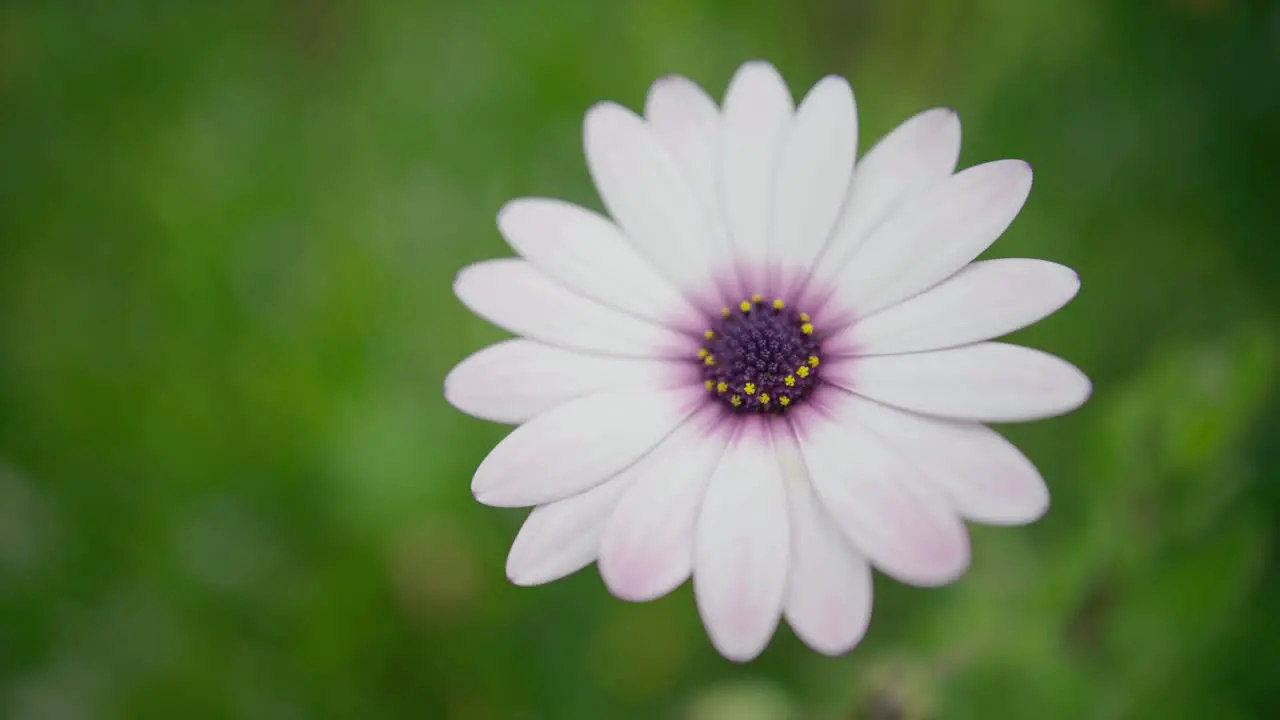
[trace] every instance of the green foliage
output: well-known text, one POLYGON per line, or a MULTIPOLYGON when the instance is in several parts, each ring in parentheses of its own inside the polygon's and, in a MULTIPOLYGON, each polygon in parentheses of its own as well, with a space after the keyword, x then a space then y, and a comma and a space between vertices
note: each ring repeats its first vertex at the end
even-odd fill
POLYGON ((1276 226, 1280 7, 1250 0, 889 2, 483 0, 473 3, 315 0, 85 3, 29 0, 0 4, 0 715, 17 720, 97 718, 743 718, 1247 718, 1279 715, 1280 577, 1275 557, 1280 491, 1276 226), (875 621, 863 647, 845 659, 819 658, 784 630, 761 660, 744 668, 718 658, 702 633, 688 588, 642 607, 610 599, 592 570, 538 590, 510 587, 502 565, 521 515, 476 506, 468 490, 471 471, 504 430, 457 414, 441 398, 441 380, 455 362, 501 335, 458 305, 449 286, 459 267, 507 252, 492 223, 507 198, 543 194, 598 206, 580 154, 581 113, 601 98, 637 107, 654 77, 680 71, 720 94, 736 64, 756 56, 774 60, 799 94, 826 72, 849 76, 859 94, 863 149, 907 115, 934 104, 956 106, 966 124, 965 165, 1001 157, 1026 157, 1038 170, 1033 200, 992 254, 1051 258, 1080 270, 1084 291, 1067 310, 1015 339, 1068 357, 1094 377, 1095 399, 1074 416, 1005 430, 1040 466, 1054 493, 1054 510, 1030 529, 974 528, 975 567, 958 585, 927 592, 880 580, 875 621))

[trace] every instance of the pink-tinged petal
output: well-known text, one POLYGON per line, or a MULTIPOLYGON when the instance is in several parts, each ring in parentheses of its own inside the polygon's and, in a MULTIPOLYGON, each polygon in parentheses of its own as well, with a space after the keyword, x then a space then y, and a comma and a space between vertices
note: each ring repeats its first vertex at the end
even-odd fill
POLYGON ((726 223, 743 282, 752 287, 751 292, 766 292, 765 278, 756 274, 766 261, 776 167, 782 144, 793 115, 793 103, 787 86, 775 68, 768 63, 755 61, 743 65, 732 79, 723 104, 718 174, 726 223))
POLYGON ((630 474, 625 472, 582 493, 535 508, 526 519, 513 544, 508 557, 506 571, 509 578, 515 585, 530 586, 548 583, 574 573, 596 560, 600 539, 615 504, 629 486, 630 474))
POLYGON ((694 191, 682 171, 648 125, 634 113, 614 103, 599 103, 588 111, 585 122, 585 148, 590 172, 603 202, 635 248, 678 287, 687 292, 699 290, 713 271, 707 224, 694 191))
POLYGON ((698 381, 697 370, 684 363, 662 360, 640 359, 584 354, 523 339, 514 339, 500 342, 471 355, 456 366, 444 380, 444 396, 454 407, 475 417, 501 423, 518 424, 567 401, 601 390, 649 388, 658 390, 698 381))
POLYGON ((1006 230, 1023 206, 1032 186, 1031 166, 1019 160, 1002 160, 969 168, 935 185, 932 189, 903 204, 866 239, 837 277, 835 294, 823 314, 841 322, 868 315, 917 294, 948 278, 983 252, 1006 230))
POLYGON ((779 294, 784 294, 806 276, 815 259, 825 246, 843 206, 854 170, 857 140, 857 113, 852 89, 844 78, 829 76, 816 84, 801 103, 786 133, 778 158, 773 197, 773 212, 768 249, 771 264, 782 269, 784 275, 779 294))
MULTIPOLYGON (((678 76, 666 76, 653 83, 645 103, 645 118, 659 140, 679 165, 696 196, 708 229, 708 242, 714 258, 728 259, 732 256, 719 199, 716 164, 720 133, 720 112, 714 100, 692 80, 678 76)), ((734 287, 724 289, 734 296, 743 294, 734 281, 734 287)))
POLYGON ((791 535, 790 570, 784 615, 796 634, 814 650, 829 655, 842 655, 853 649, 862 639, 870 621, 873 601, 871 568, 867 560, 855 550, 826 512, 816 495, 794 436, 786 426, 778 423, 774 434, 788 493, 791 535))
POLYGON ((1070 268, 1050 262, 1031 259, 999 259, 972 263, 950 278, 923 293, 854 323, 823 342, 824 353, 831 356, 896 354, 948 348, 996 338, 1032 324, 1057 311, 1075 296, 1080 286, 1079 276, 1070 268))
POLYGON ((697 352, 698 342, 692 337, 604 306, 566 289, 526 261, 514 259, 500 259, 477 263, 462 270, 455 281, 454 290, 462 302, 473 312, 507 331, 546 343, 587 352, 595 352, 627 357, 657 357, 686 358, 697 352))
POLYGON ((936 419, 897 409, 859 398, 857 402, 858 414, 865 424, 872 427, 916 467, 947 496, 954 508, 967 519, 992 525, 1018 525, 1033 522, 1047 511, 1050 500, 1049 491, 1036 467, 1010 442, 994 431, 980 424, 936 419))
POLYGON ((950 176, 958 160, 961 142, 961 128, 958 116, 951 109, 937 108, 913 116, 884 137, 858 162, 845 204, 830 241, 813 273, 816 285, 828 285, 873 229, 902 203, 950 176))
POLYGON ((823 379, 869 398, 904 409, 935 416, 981 422, 1023 422, 1061 415, 1081 407, 1091 394, 1091 382, 1079 369, 1058 357, 1033 349, 1001 343, 981 343, 958 348, 920 353, 839 359, 823 365, 823 379))
POLYGON ((663 323, 695 314, 694 310, 675 287, 642 257, 613 223, 596 213, 572 204, 553 199, 525 198, 509 202, 498 214, 498 224, 501 232, 515 251, 568 289, 635 316, 663 323))
POLYGON ((785 490, 767 424, 756 418, 743 419, 712 476, 699 514, 694 555, 694 588, 696 601, 714 647, 726 658, 740 663, 755 658, 767 645, 781 616, 788 570, 789 532, 785 490))
POLYGON ((615 510, 601 541, 599 567, 603 580, 614 595, 627 601, 644 602, 666 595, 684 582, 691 573, 696 522, 707 485, 728 441, 729 428, 723 423, 716 424, 722 411, 717 407, 709 407, 685 423, 636 466, 634 481, 615 510))
POLYGON ((601 392, 567 402, 516 428, 491 451, 476 471, 472 485, 473 494, 481 503, 501 507, 525 507, 555 501, 584 491, 613 476, 643 456, 695 409, 703 398, 701 386, 691 390, 634 390, 601 392))
POLYGON ((970 557, 969 537, 962 521, 939 490, 929 483, 908 459, 891 447, 859 416, 856 398, 842 391, 831 388, 814 400, 796 408, 791 415, 808 472, 822 505, 854 546, 882 571, 903 582, 920 586, 941 586, 957 580, 968 568, 970 557))

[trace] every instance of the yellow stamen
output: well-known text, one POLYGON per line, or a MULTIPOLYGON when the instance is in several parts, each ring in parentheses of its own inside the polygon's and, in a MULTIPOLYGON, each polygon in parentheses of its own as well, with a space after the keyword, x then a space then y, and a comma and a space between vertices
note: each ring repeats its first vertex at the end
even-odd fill
POLYGON ((785 308, 785 302, 781 299, 775 299, 773 302, 773 306, 775 310, 781 310, 785 308))
POLYGON ((763 302, 763 296, 759 294, 754 294, 752 297, 752 302, 757 304, 763 302))
POLYGON ((801 322, 806 323, 810 321, 810 316, 806 313, 802 313, 798 316, 801 322))
POLYGON ((716 364, 716 360, 713 355, 709 355, 704 358, 705 365, 709 366, 713 366, 716 364))
POLYGON ((707 390, 712 390, 715 384, 712 380, 709 379, 703 382, 707 390))
POLYGON ((770 397, 768 393, 762 393, 760 397, 760 401, 762 405, 767 405, 770 401, 770 397))
POLYGON ((803 378, 808 377, 809 373, 809 368, 806 366, 802 366, 797 369, 796 374, 803 378))
POLYGON ((730 402, 733 407, 739 407, 742 403, 742 399, 737 395, 731 396, 730 402))
POLYGON ((722 316, 726 318, 730 317, 732 313, 731 309, 727 307, 723 307, 721 312, 722 316))
POLYGON ((812 367, 818 367, 820 363, 819 357, 815 355, 811 355, 808 359, 808 364, 812 367))
POLYGON ((814 329, 812 324, 806 323, 801 326, 802 333, 806 335, 812 334, 814 329))
POLYGON ((784 395, 779 398, 779 403, 784 407, 789 405, 791 401, 790 397, 784 395))
POLYGON ((701 348, 698 352, 698 358, 703 359, 707 357, 711 353, 705 348, 701 348))
POLYGON ((724 381, 720 381, 716 386, 717 393, 722 393, 726 392, 728 388, 728 384, 724 381))
POLYGON ((744 313, 750 312, 751 308, 751 303, 747 301, 743 301, 739 306, 740 310, 744 313))
POLYGON ((704 337, 709 340, 713 339, 715 338, 715 334, 714 330, 707 329, 704 333, 704 337))
POLYGON ((756 385, 753 383, 747 382, 742 390, 748 395, 754 395, 757 389, 756 385))
POLYGON ((788 375, 784 380, 785 385, 789 387, 794 387, 796 383, 795 377, 792 375, 788 375))

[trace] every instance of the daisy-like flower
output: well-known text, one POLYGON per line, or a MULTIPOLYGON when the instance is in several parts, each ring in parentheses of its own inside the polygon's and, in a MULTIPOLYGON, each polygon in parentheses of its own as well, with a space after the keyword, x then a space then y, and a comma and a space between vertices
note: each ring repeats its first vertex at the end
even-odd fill
POLYGON ((1091 385, 1078 369, 1053 355, 991 340, 1037 321, 1065 305, 1080 287, 1076 273, 1062 265, 1031 259, 974 260, 1007 229, 1028 196, 1033 174, 1024 161, 1000 160, 957 171, 960 124, 952 110, 932 109, 907 120, 857 161, 856 101, 846 80, 827 76, 797 106, 773 66, 753 61, 736 72, 721 107, 687 78, 663 77, 651 87, 642 118, 612 102, 594 105, 585 118, 585 151, 592 177, 611 218, 553 199, 518 199, 500 209, 498 227, 519 258, 488 260, 462 270, 454 290, 470 310, 517 336, 464 359, 444 381, 447 400, 473 417, 519 425, 479 464, 471 488, 479 502, 498 507, 534 507, 511 547, 506 573, 520 586, 550 582, 596 562, 609 591, 626 601, 652 601, 692 579, 696 602, 713 645, 728 659, 748 661, 765 648, 782 617, 809 646, 828 655, 846 653, 862 639, 872 611, 872 567, 907 584, 935 587, 960 578, 971 561, 965 522, 1027 524, 1047 511, 1049 493, 1038 471, 1013 445, 981 423, 1028 421, 1072 411, 1089 397, 1091 385))

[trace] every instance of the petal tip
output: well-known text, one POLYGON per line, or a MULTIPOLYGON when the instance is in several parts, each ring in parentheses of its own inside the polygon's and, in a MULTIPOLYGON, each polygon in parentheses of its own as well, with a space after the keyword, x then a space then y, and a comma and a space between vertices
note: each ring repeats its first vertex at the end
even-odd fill
POLYGON ((750 73, 762 73, 777 76, 780 80, 781 76, 777 69, 770 61, 760 58, 744 61, 735 73, 735 75, 742 75, 750 73))
POLYGON ((957 110, 948 106, 943 106, 924 111, 920 115, 921 120, 935 126, 939 130, 958 130, 960 125, 960 118, 957 110))
POLYGON ((530 574, 520 567, 517 559, 514 553, 509 556, 505 571, 508 581, 517 586, 522 587, 533 587, 544 584, 548 581, 530 574))
POLYGON ((747 643, 737 642, 736 639, 718 638, 713 635, 709 637, 713 646, 724 658, 734 663, 743 664, 753 661, 761 655, 768 644, 768 637, 763 643, 759 642, 747 643))
POLYGON ((474 498, 480 504, 495 508, 510 507, 521 507, 522 503, 511 503, 503 491, 501 479, 490 471, 488 463, 488 457, 480 465, 474 473, 471 485, 471 491, 474 498))
POLYGON ((853 91, 852 86, 848 79, 842 76, 834 74, 828 74, 820 79, 815 85, 814 89, 824 88, 828 92, 843 91, 847 91, 850 97, 852 97, 853 91))
POLYGON ((770 62, 758 59, 745 62, 738 68, 730 82, 725 104, 728 105, 728 100, 739 93, 745 92, 747 96, 755 96, 761 94, 775 102, 785 101, 789 105, 791 101, 790 90, 778 69, 770 62))
POLYGON ((584 134, 589 142, 593 139, 598 139, 602 134, 613 132, 615 124, 636 116, 631 111, 614 101, 601 101, 592 105, 586 112, 584 118, 584 134))
POLYGON ((679 91, 686 92, 696 92, 701 93, 701 87, 690 78, 674 73, 670 73, 659 76, 651 86, 647 98, 646 106, 650 105, 656 97, 665 92, 679 91))
POLYGON ((845 656, 852 652, 864 639, 866 632, 865 627, 852 638, 835 635, 828 637, 802 637, 802 641, 812 650, 822 655, 833 658, 845 656))
POLYGON ((453 281, 452 288, 455 296, 465 303, 467 291, 468 281, 472 274, 475 266, 469 265, 458 270, 453 281))
POLYGON ((1021 188, 1025 185, 1024 193, 1029 193, 1033 184, 1034 176, 1034 171, 1032 166, 1028 161, 1021 159, 1012 159, 1007 161, 1009 165, 1010 181, 1015 187, 1021 188))
POLYGON ((529 198, 516 198, 506 201, 498 210, 495 217, 497 226, 504 235, 510 230, 510 226, 513 221, 518 220, 521 214, 534 205, 534 201, 529 198))
POLYGON ((962 558, 956 558, 941 562, 936 567, 920 568, 915 568, 909 573, 899 572, 894 575, 902 582, 912 586, 924 588, 938 588, 950 585, 960 580, 967 573, 971 563, 971 556, 967 544, 962 558))
POLYGON ((666 593, 659 594, 646 587, 623 571, 617 569, 615 565, 604 562, 602 553, 602 559, 598 564, 602 580, 610 594, 622 601, 632 603, 646 603, 657 599, 666 593))
POLYGON ((1046 488, 1042 498, 1038 498, 1033 502, 1028 503, 1025 513, 1014 522, 1008 523, 1011 525, 1028 525, 1033 524, 1044 518, 1048 513, 1052 506, 1051 497, 1046 488))

